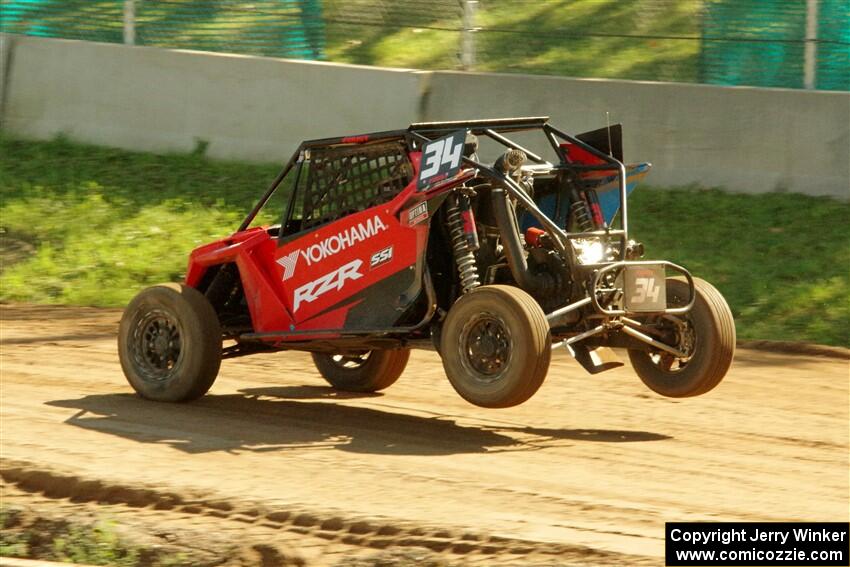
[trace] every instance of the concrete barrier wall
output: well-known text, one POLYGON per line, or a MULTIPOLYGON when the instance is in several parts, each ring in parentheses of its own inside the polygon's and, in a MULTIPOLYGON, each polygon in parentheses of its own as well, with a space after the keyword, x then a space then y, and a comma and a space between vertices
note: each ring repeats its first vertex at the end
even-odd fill
POLYGON ((554 124, 572 133, 604 126, 608 111, 611 122, 624 124, 624 147, 627 161, 652 161, 655 167, 648 181, 660 186, 696 183, 745 192, 787 191, 850 198, 850 93, 822 92, 511 75, 395 70, 61 40, 6 36, 5 47, 10 63, 0 90, 3 128, 21 137, 44 139, 62 133, 75 140, 139 150, 162 151, 191 151, 200 140, 210 143, 207 152, 211 157, 263 161, 286 159, 302 139, 402 128, 411 122, 527 115, 551 115, 554 124))
POLYGON ((623 123, 624 153, 626 161, 650 161, 654 165, 647 182, 657 185, 678 185, 697 183, 742 192, 790 191, 847 198, 850 191, 850 93, 750 88, 551 77, 440 72, 431 77, 424 107, 428 121, 504 115, 550 115, 554 124, 566 132, 580 132, 606 126, 606 110, 612 123, 623 123))
POLYGON ((4 128, 17 135, 41 140, 62 133, 74 140, 138 150, 163 151, 191 151, 199 139, 209 143, 207 152, 212 157, 261 161, 282 161, 290 156, 301 140, 400 127, 416 119, 420 97, 419 80, 415 72, 321 63, 305 63, 255 57, 180 51, 76 41, 34 38, 14 36, 11 71, 6 88, 4 128))

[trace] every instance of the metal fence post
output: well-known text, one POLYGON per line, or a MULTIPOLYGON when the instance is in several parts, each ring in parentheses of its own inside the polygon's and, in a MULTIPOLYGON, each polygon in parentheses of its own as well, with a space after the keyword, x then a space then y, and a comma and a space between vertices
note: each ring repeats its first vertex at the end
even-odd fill
POLYGON ((817 50, 818 28, 818 16, 819 0, 807 0, 806 19, 806 32, 804 54, 804 88, 809 89, 814 89, 816 85, 817 50))
POLYGON ((123 5, 123 39, 125 45, 135 45, 135 0, 124 0, 123 5))
POLYGON ((478 0, 461 0, 463 8, 463 17, 462 24, 463 28, 461 42, 461 63, 464 70, 473 70, 475 65, 475 42, 474 38, 475 26, 475 13, 478 4, 478 0))

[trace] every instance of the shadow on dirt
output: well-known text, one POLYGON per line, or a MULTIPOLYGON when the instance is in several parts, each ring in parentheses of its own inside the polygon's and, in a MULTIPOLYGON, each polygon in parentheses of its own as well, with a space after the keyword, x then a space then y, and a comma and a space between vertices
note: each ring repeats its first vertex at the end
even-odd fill
POLYGON ((55 344, 61 342, 88 342, 105 339, 114 339, 115 331, 107 333, 75 334, 24 337, 3 339, 0 343, 4 345, 50 344, 55 344))
POLYGON ((378 392, 348 392, 339 390, 326 386, 303 385, 301 386, 295 386, 242 389, 239 392, 247 396, 254 397, 262 396, 293 400, 300 399, 332 399, 336 400, 370 398, 380 398, 385 394, 378 392))
POLYGON ((461 425, 448 417, 414 415, 319 401, 291 401, 311 399, 342 399, 377 396, 335 392, 330 388, 305 386, 295 387, 250 389, 234 395, 210 395, 190 404, 173 404, 150 402, 130 394, 92 395, 76 399, 47 402, 49 406, 78 409, 78 413, 66 420, 68 424, 145 443, 165 444, 188 453, 221 452, 266 452, 313 449, 335 449, 358 453, 431 456, 470 453, 541 450, 551 447, 569 446, 569 441, 600 442, 641 442, 671 439, 667 436, 648 432, 580 429, 557 429, 494 425, 479 426, 461 425))

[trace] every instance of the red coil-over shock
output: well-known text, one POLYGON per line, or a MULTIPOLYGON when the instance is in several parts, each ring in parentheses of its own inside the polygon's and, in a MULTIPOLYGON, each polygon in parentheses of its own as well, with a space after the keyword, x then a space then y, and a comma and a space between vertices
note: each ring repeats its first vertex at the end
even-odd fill
POLYGON ((479 241, 476 229, 474 216, 468 196, 456 190, 448 198, 446 213, 447 213, 447 222, 452 243, 453 251, 463 292, 467 293, 480 285, 475 258, 473 252, 479 248, 479 241))

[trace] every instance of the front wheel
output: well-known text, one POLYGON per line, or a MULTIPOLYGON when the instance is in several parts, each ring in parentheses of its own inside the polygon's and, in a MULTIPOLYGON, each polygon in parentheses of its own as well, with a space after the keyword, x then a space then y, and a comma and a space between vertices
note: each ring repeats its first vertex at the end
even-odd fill
POLYGON ((164 284, 148 288, 139 293, 126 308, 119 326, 118 346, 120 363, 128 382, 142 397, 158 401, 179 402, 192 400, 203 396, 213 384, 219 370, 222 354, 222 333, 216 313, 203 294, 191 287, 180 284, 164 284))
POLYGON ((387 388, 397 380, 407 365, 410 353, 409 349, 387 349, 385 350, 374 350, 361 353, 339 354, 313 353, 312 357, 315 364, 320 373, 330 385, 339 390, 354 392, 374 392, 387 388))
MULTIPOLYGON (((686 314, 679 316, 666 315, 642 321, 657 334, 664 335, 663 342, 673 345, 688 355, 684 358, 678 358, 668 353, 630 350, 629 355, 633 368, 647 387, 661 395, 674 398, 692 397, 707 393, 719 384, 731 366, 735 350, 736 334, 733 317, 730 308, 718 290, 702 279, 694 278, 696 296, 693 308, 686 314)), ((689 290, 686 282, 677 278, 667 278, 668 303, 672 306, 684 305, 687 300, 689 290)))
POLYGON ((549 325, 539 304, 526 292, 513 286, 489 285, 479 287, 461 297, 450 309, 442 328, 440 352, 446 374, 453 387, 464 399, 477 406, 491 408, 504 408, 518 405, 529 399, 540 387, 547 374, 551 356, 551 338, 549 325))

